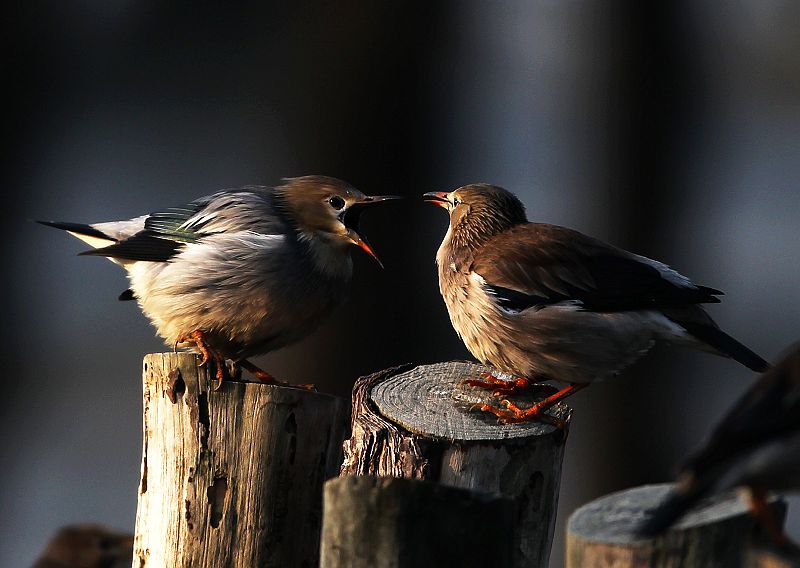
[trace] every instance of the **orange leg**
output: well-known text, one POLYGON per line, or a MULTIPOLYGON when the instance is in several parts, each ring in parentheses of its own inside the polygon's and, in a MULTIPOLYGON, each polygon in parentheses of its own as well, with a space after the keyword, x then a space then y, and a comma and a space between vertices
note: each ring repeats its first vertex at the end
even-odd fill
MULTIPOLYGON (((510 423, 520 422, 523 420, 517 420, 513 418, 509 411, 505 410, 486 404, 477 405, 478 410, 491 413, 498 417, 498 422, 505 424, 510 423)), ((544 412, 528 420, 535 421, 556 426, 557 428, 564 429, 566 425, 564 421, 549 415, 544 412)))
POLYGON ((770 539, 776 547, 781 549, 794 548, 795 546, 785 534, 782 525, 769 505, 767 501, 768 496, 766 491, 760 488, 754 487, 749 487, 749 504, 751 513, 757 518, 766 531, 770 539))
POLYGON ((294 385, 284 381, 280 381, 267 372, 263 370, 246 359, 243 359, 236 362, 242 367, 264 383, 269 384, 302 389, 312 391, 316 391, 315 385, 311 384, 294 385))
POLYGON ((209 345, 202 330, 196 330, 187 335, 185 334, 179 337, 176 344, 179 343, 190 342, 195 344, 201 355, 200 365, 202 366, 207 364, 209 360, 214 360, 216 371, 215 375, 216 383, 214 390, 218 390, 224 380, 225 372, 225 360, 223 356, 209 345))
MULTIPOLYGON (((507 399, 500 400, 507 410, 496 408, 485 404, 481 406, 480 410, 490 412, 494 414, 504 423, 511 423, 522 422, 532 420, 549 423, 553 423, 554 419, 544 413, 557 403, 578 391, 588 386, 588 384, 572 383, 566 387, 526 409, 522 409, 507 399)), ((563 422, 559 425, 563 428, 563 422)))
POLYGON ((483 372, 479 375, 482 380, 474 379, 463 380, 461 384, 493 391, 494 396, 512 395, 532 390, 543 390, 549 393, 556 392, 556 389, 546 384, 536 383, 532 380, 524 377, 516 377, 511 380, 503 380, 487 372, 483 372))

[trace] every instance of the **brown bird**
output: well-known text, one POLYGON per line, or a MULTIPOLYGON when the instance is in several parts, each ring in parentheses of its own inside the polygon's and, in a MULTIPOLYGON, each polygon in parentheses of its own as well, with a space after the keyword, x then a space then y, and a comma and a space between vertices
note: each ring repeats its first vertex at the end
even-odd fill
POLYGON ((118 532, 100 525, 90 524, 77 524, 63 527, 55 534, 33 566, 33 568, 126 568, 131 566, 133 555, 133 535, 118 532))
POLYGON ((714 430, 705 446, 695 453, 682 468, 675 491, 642 525, 639 532, 642 537, 653 537, 666 530, 703 497, 737 487, 746 487, 749 491, 751 511, 766 527, 776 544, 786 546, 789 542, 766 502, 767 491, 794 492, 800 491, 800 345, 797 345, 778 363, 763 375, 739 400, 714 430))
POLYGON ((351 247, 357 246, 381 263, 359 229, 359 219, 365 207, 392 199, 396 196, 368 196, 341 180, 325 176, 307 176, 286 179, 277 187, 249 186, 221 191, 189 203, 127 220, 88 224, 41 222, 69 232, 94 248, 82 254, 107 257, 127 270, 131 287, 120 295, 120 300, 136 300, 168 345, 197 348, 204 362, 214 360, 218 382, 223 381, 226 357, 266 382, 286 385, 250 362, 249 358, 295 343, 312 332, 345 297, 352 275, 351 247))
POLYGON ((482 410, 496 414, 502 421, 545 420, 544 412, 554 404, 595 381, 617 374, 643 355, 660 339, 733 358, 754 371, 766 371, 768 363, 721 330, 699 304, 719 302, 720 290, 697 285, 665 264, 618 248, 565 227, 528 222, 523 205, 511 192, 489 184, 471 184, 449 192, 429 192, 423 197, 449 211, 450 225, 437 254, 439 285, 454 328, 472 354, 481 361, 518 378, 507 382, 488 374, 467 384, 495 390, 496 394, 508 394, 530 387, 534 380, 559 380, 569 385, 526 410, 502 399, 505 409, 483 404, 482 410))

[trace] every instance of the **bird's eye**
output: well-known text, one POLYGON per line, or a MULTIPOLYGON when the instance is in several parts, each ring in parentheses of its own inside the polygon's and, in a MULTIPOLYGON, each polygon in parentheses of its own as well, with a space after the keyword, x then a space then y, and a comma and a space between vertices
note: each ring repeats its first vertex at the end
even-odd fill
POLYGON ((337 210, 341 210, 345 205, 345 201, 339 196, 333 196, 329 198, 329 203, 333 208, 337 210))
POLYGON ((453 205, 456 206, 460 205, 461 204, 461 200, 459 198, 455 197, 453 199, 453 205))

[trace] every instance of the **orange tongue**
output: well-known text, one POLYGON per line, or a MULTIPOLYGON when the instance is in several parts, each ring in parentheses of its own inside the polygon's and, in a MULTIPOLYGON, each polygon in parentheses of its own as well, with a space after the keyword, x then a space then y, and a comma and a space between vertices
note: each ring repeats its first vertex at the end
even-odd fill
POLYGON ((385 268, 382 263, 374 251, 368 243, 362 239, 358 239, 356 244, 363 250, 368 254, 378 263, 381 268, 385 268))

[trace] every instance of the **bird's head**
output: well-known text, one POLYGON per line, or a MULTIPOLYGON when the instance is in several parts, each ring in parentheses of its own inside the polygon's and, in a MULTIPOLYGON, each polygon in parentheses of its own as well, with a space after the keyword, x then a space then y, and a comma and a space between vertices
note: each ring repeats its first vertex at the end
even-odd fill
POLYGON ((331 177, 315 175, 284 179, 284 184, 276 188, 276 193, 281 199, 285 211, 292 219, 302 238, 311 239, 318 239, 329 245, 340 246, 356 245, 367 253, 382 266, 381 262, 366 239, 359 231, 358 225, 360 216, 365 206, 376 203, 400 198, 396 196, 372 196, 366 195, 343 181, 331 177))
POLYGON ((501 187, 483 183, 466 185, 450 192, 430 192, 423 195, 425 200, 440 206, 447 210, 450 216, 450 230, 453 235, 469 241, 483 241, 518 224, 527 222, 524 206, 516 196, 501 187))

